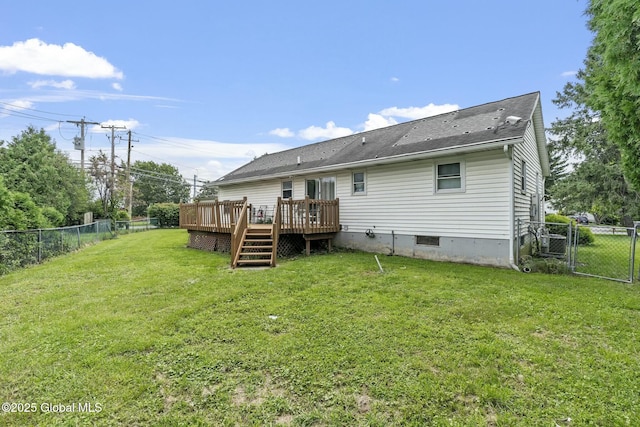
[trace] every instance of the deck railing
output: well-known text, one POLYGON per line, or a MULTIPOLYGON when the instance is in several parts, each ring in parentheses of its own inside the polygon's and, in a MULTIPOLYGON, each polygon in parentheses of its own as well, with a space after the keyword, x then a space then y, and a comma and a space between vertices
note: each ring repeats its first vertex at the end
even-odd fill
MULTIPOLYGON (((280 234, 312 234, 338 232, 340 228, 339 223, 339 199, 327 200, 311 199, 307 197, 301 200, 285 199, 279 198, 275 205, 273 217, 265 218, 274 223, 274 228, 280 234)), ((180 227, 190 230, 225 233, 233 233, 247 198, 242 200, 230 201, 208 201, 180 204, 180 227)), ((248 222, 262 221, 262 218, 252 218, 253 212, 251 205, 247 205, 248 222)))
POLYGON ((233 232, 232 225, 235 225, 246 200, 246 198, 242 200, 228 201, 206 201, 191 203, 184 203, 180 205, 180 227, 191 230, 212 232, 229 233, 233 232))
POLYGON ((328 200, 311 199, 307 197, 303 200, 279 199, 276 208, 280 216, 280 233, 305 234, 311 234, 335 232, 339 231, 339 199, 328 200))
POLYGON ((238 262, 242 240, 248 226, 248 204, 245 196, 241 209, 238 215, 235 219, 235 223, 232 223, 231 244, 231 265, 235 266, 238 262))
MULTIPOLYGON (((281 209, 276 208, 273 222, 272 233, 272 243, 273 241, 272 250, 272 260, 275 260, 277 257, 278 244, 280 232, 281 218, 281 209)), ((280 206, 281 199, 279 196, 277 202, 276 207, 280 206)))

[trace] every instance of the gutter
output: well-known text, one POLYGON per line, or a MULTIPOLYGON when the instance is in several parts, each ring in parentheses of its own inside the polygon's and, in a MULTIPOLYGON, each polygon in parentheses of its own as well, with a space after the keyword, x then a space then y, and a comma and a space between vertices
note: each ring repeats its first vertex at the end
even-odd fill
POLYGON ((510 146, 523 141, 523 137, 510 137, 477 143, 455 148, 444 148, 422 152, 404 154, 386 157, 378 159, 370 159, 353 162, 337 164, 300 170, 293 170, 272 175, 263 175, 237 179, 228 181, 220 180, 213 181, 215 185, 220 186, 250 182, 267 179, 273 179, 284 178, 295 176, 361 167, 394 163, 405 160, 407 161, 418 160, 440 157, 447 155, 456 155, 495 149, 505 146, 510 146))

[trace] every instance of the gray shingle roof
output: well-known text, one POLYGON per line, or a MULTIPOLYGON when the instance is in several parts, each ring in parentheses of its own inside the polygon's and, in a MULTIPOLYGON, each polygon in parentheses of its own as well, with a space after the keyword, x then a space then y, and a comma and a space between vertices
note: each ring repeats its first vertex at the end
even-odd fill
POLYGON ((527 94, 439 115, 411 121, 331 140, 315 143, 284 151, 262 156, 220 178, 217 183, 222 184, 299 173, 310 169, 346 166, 352 163, 459 148, 477 144, 480 150, 482 143, 511 138, 520 138, 524 136, 527 121, 531 120, 539 99, 539 92, 527 94), (510 123, 509 117, 518 117, 522 120, 517 123, 510 123))

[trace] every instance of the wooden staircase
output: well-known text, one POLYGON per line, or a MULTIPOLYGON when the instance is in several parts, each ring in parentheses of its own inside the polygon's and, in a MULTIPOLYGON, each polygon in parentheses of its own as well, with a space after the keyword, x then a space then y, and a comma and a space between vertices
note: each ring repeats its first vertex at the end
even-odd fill
POLYGON ((238 266, 275 266, 275 261, 276 252, 274 248, 273 224, 250 224, 244 231, 239 246, 238 250, 232 265, 234 268, 238 266))

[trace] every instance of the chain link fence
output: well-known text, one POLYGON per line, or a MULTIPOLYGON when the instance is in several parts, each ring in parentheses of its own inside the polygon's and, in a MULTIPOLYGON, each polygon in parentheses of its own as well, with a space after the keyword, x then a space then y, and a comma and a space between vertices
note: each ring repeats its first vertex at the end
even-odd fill
POLYGON ((55 256, 76 250, 88 244, 111 238, 118 234, 126 234, 159 228, 157 217, 127 221, 117 221, 113 223, 110 219, 101 220, 85 225, 48 229, 0 231, 0 275, 19 268, 38 263, 55 256))
POLYGON ((19 268, 38 263, 55 256, 76 250, 85 245, 113 237, 112 225, 110 220, 100 220, 90 224, 52 229, 42 229, 13 231, 0 231, 0 275, 19 268))
POLYGON ((559 223, 527 222, 519 221, 517 227, 518 242, 516 255, 521 269, 526 272, 571 273, 609 279, 629 283, 634 281, 637 250, 636 245, 637 234, 636 227, 590 226, 559 223))
POLYGON ((117 234, 126 234, 149 230, 159 228, 159 222, 157 218, 148 218, 144 219, 140 219, 128 221, 115 221, 115 230, 117 234))

